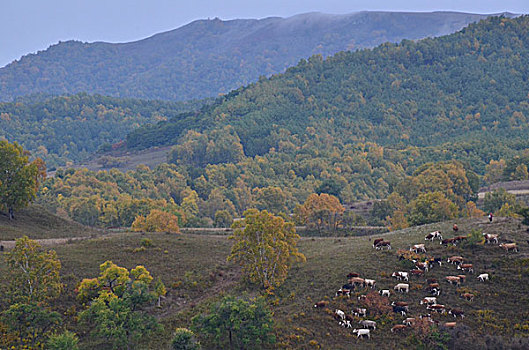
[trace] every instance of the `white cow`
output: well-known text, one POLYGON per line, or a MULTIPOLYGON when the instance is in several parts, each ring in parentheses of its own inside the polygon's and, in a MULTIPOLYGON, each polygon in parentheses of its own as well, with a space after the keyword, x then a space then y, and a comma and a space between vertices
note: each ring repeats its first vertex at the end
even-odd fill
POLYGON ((352 333, 355 334, 357 334, 357 338, 360 338, 360 336, 368 336, 366 337, 370 338, 370 330, 368 329, 353 329, 352 333))
POLYGON ((421 300, 420 304, 422 305, 425 304, 429 305, 432 304, 436 304, 437 302, 436 297, 425 297, 421 300))
POLYGON ((383 296, 390 297, 390 290, 384 289, 385 290, 380 290, 379 293, 382 297, 383 296))
POLYGON ((345 320, 345 315, 344 311, 340 310, 341 309, 336 309, 335 311, 335 315, 339 316, 342 320, 342 321, 345 320))
POLYGON ((366 287, 368 287, 368 286, 372 288, 374 288, 376 284, 376 281, 371 279, 365 279, 364 282, 366 287))
POLYGON ((409 291, 409 284, 400 283, 394 286, 394 290, 401 292, 405 292, 408 293, 409 291))
POLYGON ((489 280, 489 275, 488 273, 484 273, 477 276, 477 280, 478 279, 483 282, 489 280))

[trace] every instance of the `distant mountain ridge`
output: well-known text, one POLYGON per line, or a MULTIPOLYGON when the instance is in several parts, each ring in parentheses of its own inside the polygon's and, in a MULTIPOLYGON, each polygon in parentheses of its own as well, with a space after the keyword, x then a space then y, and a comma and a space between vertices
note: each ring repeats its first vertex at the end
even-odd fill
POLYGON ((30 54, 0 69, 0 101, 10 101, 19 96, 38 93, 58 94, 72 94, 80 92, 96 93, 118 97, 132 97, 148 99, 186 100, 219 95, 257 80, 259 76, 280 73, 300 60, 319 53, 325 57, 344 50, 353 50, 373 47, 385 42, 397 42, 403 39, 416 39, 449 34, 490 15, 449 12, 415 13, 395 12, 360 12, 345 15, 333 15, 317 13, 302 14, 287 18, 271 17, 262 19, 210 20, 198 20, 174 30, 162 33, 134 42, 115 44, 102 42, 84 43, 77 41, 61 42, 35 54, 30 54))

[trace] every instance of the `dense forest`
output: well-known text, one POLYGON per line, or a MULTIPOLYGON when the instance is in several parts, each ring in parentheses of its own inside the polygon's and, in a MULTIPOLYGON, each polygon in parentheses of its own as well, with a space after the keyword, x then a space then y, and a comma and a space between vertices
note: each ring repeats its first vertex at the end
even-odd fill
POLYGON ((14 97, 34 93, 73 94, 81 92, 95 93, 120 97, 131 97, 147 99, 186 100, 216 96, 256 80, 260 77, 282 72, 299 61, 314 54, 321 54, 326 57, 340 51, 373 47, 387 41, 397 42, 403 39, 417 39, 448 34, 459 30, 470 23, 486 17, 486 15, 446 12, 421 13, 359 12, 346 15, 328 15, 317 13, 310 13, 287 18, 272 17, 258 20, 233 20, 225 21, 218 19, 196 21, 177 29, 135 42, 116 44, 98 42, 86 43, 75 41, 62 42, 36 54, 30 54, 0 69, 0 101, 11 101, 14 97))
POLYGON ((76 95, 57 97, 46 95, 37 95, 27 96, 10 103, 0 103, 0 138, 18 142, 35 157, 41 157, 46 163, 49 169, 70 164, 84 159, 98 150, 110 150, 112 145, 122 140, 126 134, 138 126, 148 122, 155 122, 174 117, 185 111, 197 109, 208 100, 183 102, 148 101, 129 99, 122 99, 81 93, 76 95))
MULTIPOLYGON (((478 172, 483 172, 485 164, 491 160, 529 146, 526 136, 529 111, 528 54, 528 17, 513 19, 497 17, 474 24, 455 34, 416 42, 405 40, 399 44, 384 44, 374 49, 350 53, 342 52, 326 59, 314 56, 281 74, 233 91, 194 117, 195 130, 208 134, 229 126, 240 140, 245 156, 265 155, 273 149, 282 153, 282 144, 289 143, 294 153, 298 154, 304 139, 316 134, 331 145, 341 150, 361 142, 374 142, 382 146, 412 152, 413 148, 434 147, 425 150, 430 160, 454 157, 470 163, 478 172)), ((178 117, 158 124, 137 129, 127 137, 127 146, 140 148, 161 144, 182 143, 187 140, 183 132, 188 124, 178 117)))
MULTIPOLYGON (((475 204, 479 184, 508 179, 528 179, 525 160, 529 146, 526 117, 529 113, 527 71, 528 17, 513 19, 497 17, 472 25, 459 33, 440 38, 383 45, 373 50, 338 54, 325 60, 317 55, 279 75, 239 89, 201 108, 199 112, 182 114, 157 124, 136 129, 127 139, 128 148, 176 143, 169 156, 168 163, 156 169, 141 168, 127 173, 79 171, 60 173, 46 184, 47 193, 41 200, 84 223, 115 226, 130 225, 134 217, 121 218, 118 206, 129 202, 118 198, 122 196, 136 200, 163 201, 146 205, 140 214, 147 215, 151 209, 164 209, 179 217, 181 225, 200 226, 223 225, 249 208, 255 207, 277 213, 295 213, 314 194, 330 194, 344 204, 367 199, 389 199, 376 208, 376 214, 367 220, 373 224, 386 225, 393 229, 460 216, 481 215, 475 204), (179 179, 173 190, 158 187, 160 169, 171 169, 167 179, 179 179), (98 186, 111 186, 113 191, 97 191, 98 186), (438 207, 443 208, 439 217, 431 213, 438 207)), ((361 220, 355 216, 342 219, 343 227, 361 220)))

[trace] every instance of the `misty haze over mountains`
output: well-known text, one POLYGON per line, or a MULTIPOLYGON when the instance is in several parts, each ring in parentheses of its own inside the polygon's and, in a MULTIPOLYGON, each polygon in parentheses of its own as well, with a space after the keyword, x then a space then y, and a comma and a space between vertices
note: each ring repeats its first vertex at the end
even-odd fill
POLYGON ((288 67, 294 65, 301 59, 316 54, 328 56, 342 50, 354 50, 373 47, 384 42, 398 42, 404 39, 417 39, 448 34, 459 30, 468 24, 487 17, 488 15, 448 12, 417 13, 391 12, 360 12, 344 15, 332 15, 317 13, 308 13, 287 18, 243 19, 224 21, 219 19, 195 21, 177 29, 155 35, 146 39, 128 43, 114 44, 101 42, 85 43, 74 41, 61 42, 35 54, 30 54, 0 69, 0 101, 10 101, 19 96, 36 93, 69 94, 80 92, 97 93, 111 96, 174 100, 179 101, 214 96, 224 93, 257 80, 259 76, 283 72, 288 67))

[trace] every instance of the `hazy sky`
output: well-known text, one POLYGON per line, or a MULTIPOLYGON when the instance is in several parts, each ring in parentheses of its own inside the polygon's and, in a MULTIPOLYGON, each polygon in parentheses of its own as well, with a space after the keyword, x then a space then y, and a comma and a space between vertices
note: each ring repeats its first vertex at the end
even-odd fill
POLYGON ((285 17, 301 13, 316 12, 342 14, 365 10, 408 11, 457 11, 479 13, 495 13, 500 12, 529 13, 529 0, 214 0, 39 0, 0 0, 0 68, 25 54, 45 49, 55 43, 72 39, 90 42, 97 41, 120 42, 131 41, 147 37, 156 33, 173 29, 197 19, 218 17, 222 19, 247 18, 262 18, 272 16, 285 17))

